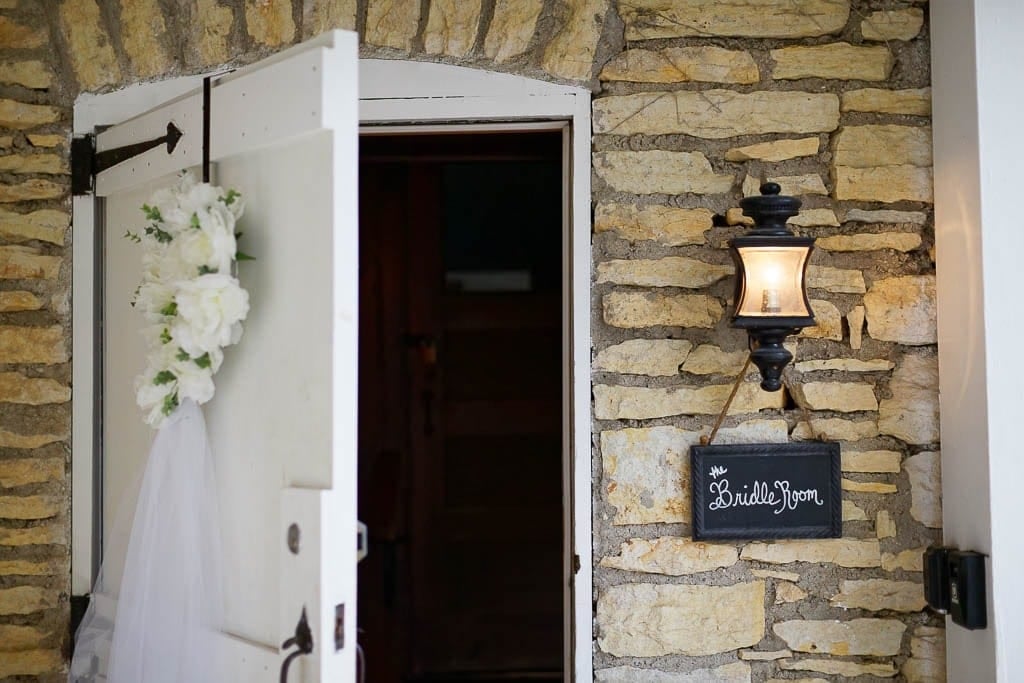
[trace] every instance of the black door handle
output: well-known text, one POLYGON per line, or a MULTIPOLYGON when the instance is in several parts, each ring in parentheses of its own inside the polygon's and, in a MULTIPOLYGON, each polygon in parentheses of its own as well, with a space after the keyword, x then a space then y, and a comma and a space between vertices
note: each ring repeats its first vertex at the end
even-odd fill
POLYGON ((282 645, 282 649, 288 649, 292 647, 297 647, 296 651, 289 654, 285 659, 282 664, 280 675, 279 683, 287 683, 288 677, 288 671, 292 661, 301 656, 313 652, 313 637, 307 619, 305 607, 303 609, 301 615, 296 627, 295 635, 285 641, 282 645))

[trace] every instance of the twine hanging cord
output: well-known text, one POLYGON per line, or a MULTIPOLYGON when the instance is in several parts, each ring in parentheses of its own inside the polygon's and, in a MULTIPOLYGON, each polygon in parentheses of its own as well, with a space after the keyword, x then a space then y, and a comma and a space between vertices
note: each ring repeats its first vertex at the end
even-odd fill
MULTIPOLYGON (((731 391, 709 435, 700 437, 701 444, 706 446, 712 444, 745 377, 751 363, 752 356, 749 352, 746 360, 734 383, 731 391)), ((813 426, 808 408, 790 388, 789 382, 785 381, 783 385, 788 394, 802 411, 803 417, 808 426, 812 440, 819 440, 819 436, 813 426)))

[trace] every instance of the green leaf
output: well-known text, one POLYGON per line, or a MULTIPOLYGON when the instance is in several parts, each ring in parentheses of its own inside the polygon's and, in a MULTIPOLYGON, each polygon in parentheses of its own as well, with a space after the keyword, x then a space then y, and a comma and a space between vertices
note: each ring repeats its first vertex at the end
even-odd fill
POLYGON ((193 359, 197 366, 204 369, 211 367, 211 360, 208 352, 197 358, 193 359))
POLYGON ((192 227, 197 229, 200 228, 200 221, 197 213, 193 213, 190 219, 190 224, 192 227))
POLYGON ((176 355, 176 359, 179 361, 186 361, 190 359, 189 354, 182 349, 178 348, 180 349, 176 355))
POLYGON ((170 233, 161 229, 154 224, 144 229, 146 234, 152 236, 160 243, 168 243, 172 241, 173 237, 170 233))
POLYGON ((224 203, 224 204, 229 206, 234 203, 237 198, 241 196, 239 192, 233 189, 229 189, 226 196, 223 196, 218 199, 224 203))
POLYGON ((208 266, 204 265, 198 268, 198 272, 200 276, 207 274, 213 274, 218 272, 216 268, 212 268, 208 266))
POLYGON ((163 402, 162 411, 164 415, 170 415, 179 404, 178 397, 178 392, 174 390, 173 394, 166 395, 163 402))
POLYGON ((134 233, 129 230, 127 230, 124 237, 136 243, 141 243, 141 238, 138 234, 134 233))
POLYGON ((237 250, 235 257, 235 261, 252 261, 256 260, 256 258, 245 253, 237 250))
POLYGON ((163 307, 160 311, 161 315, 168 316, 173 316, 177 315, 177 304, 175 301, 171 301, 163 307))
POLYGON ((159 337, 162 343, 166 344, 173 340, 168 329, 164 328, 159 337))
POLYGON ((147 204, 143 204, 142 209, 147 219, 149 220, 162 222, 163 220, 161 213, 157 207, 150 206, 147 204))
POLYGON ((157 373, 153 381, 153 385, 163 385, 175 381, 177 378, 170 370, 164 370, 157 373))

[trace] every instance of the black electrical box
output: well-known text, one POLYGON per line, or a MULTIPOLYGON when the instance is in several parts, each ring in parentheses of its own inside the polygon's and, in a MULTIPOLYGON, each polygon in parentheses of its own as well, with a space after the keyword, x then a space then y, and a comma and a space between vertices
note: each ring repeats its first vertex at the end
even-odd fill
POLYGON ((955 623, 968 629, 982 629, 987 626, 985 572, 984 555, 973 551, 950 550, 948 554, 949 613, 955 623))
POLYGON ((932 546, 925 551, 923 560, 924 588, 926 602, 930 608, 944 614, 948 613, 950 608, 949 554, 952 549, 947 547, 940 547, 932 546))

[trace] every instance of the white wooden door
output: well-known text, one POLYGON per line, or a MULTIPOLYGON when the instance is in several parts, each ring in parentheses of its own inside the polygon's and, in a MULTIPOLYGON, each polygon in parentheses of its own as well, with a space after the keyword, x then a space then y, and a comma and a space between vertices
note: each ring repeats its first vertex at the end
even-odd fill
MULTIPOLYGON (((231 681, 276 681, 287 651, 281 649, 305 609, 313 635, 314 652, 293 662, 288 681, 344 683, 355 679, 356 557, 357 177, 357 41, 354 33, 335 32, 213 81, 210 114, 210 152, 214 182, 245 195, 242 249, 258 259, 240 264, 239 277, 250 294, 251 308, 241 343, 226 350, 226 361, 216 377, 217 395, 205 410, 217 471, 226 572, 226 623, 219 642, 231 681), (298 553, 288 549, 289 528, 298 530, 298 553)), ((139 275, 139 250, 121 236, 143 224, 139 207, 154 189, 171 183, 177 171, 201 164, 203 146, 203 95, 198 90, 98 134, 98 151, 161 137, 171 121, 185 134, 172 154, 159 147, 97 175, 95 193, 104 199, 103 491, 106 528, 140 466, 152 436, 133 400, 132 380, 142 367, 143 348, 137 332, 142 322, 127 304, 139 275)))

